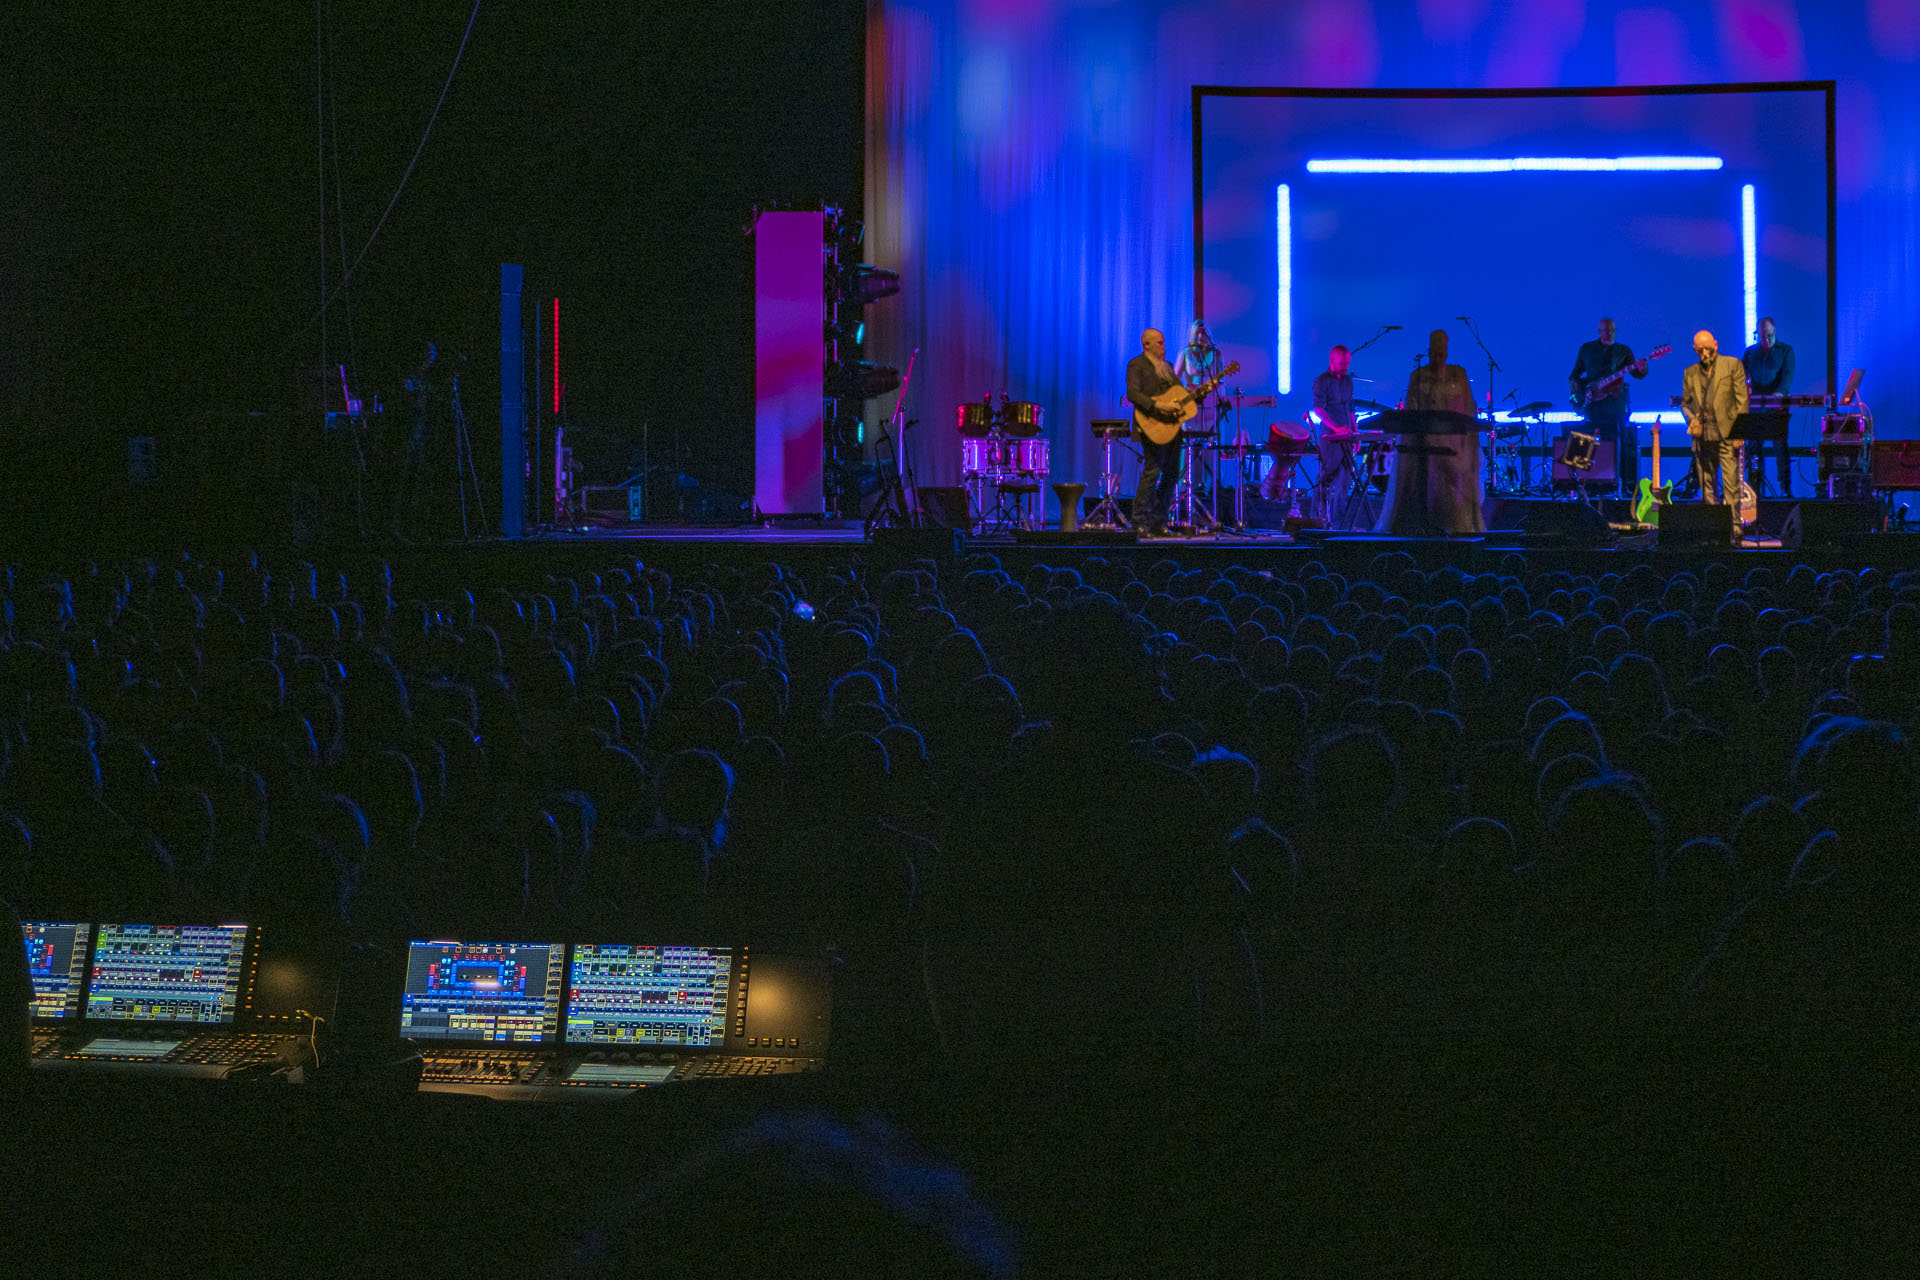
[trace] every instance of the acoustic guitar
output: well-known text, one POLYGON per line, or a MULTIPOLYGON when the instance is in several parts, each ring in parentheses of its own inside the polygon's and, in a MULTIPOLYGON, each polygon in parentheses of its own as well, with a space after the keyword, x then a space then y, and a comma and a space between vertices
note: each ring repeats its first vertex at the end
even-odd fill
POLYGON ((1671 344, 1662 344, 1652 349, 1641 361, 1630 363, 1611 373, 1584 385, 1571 399, 1572 406, 1584 412, 1588 410, 1598 401, 1606 396, 1610 389, 1621 383, 1638 364, 1662 358, 1673 350, 1671 344))
POLYGON ((1672 486, 1662 486, 1660 464, 1661 450, 1658 420, 1652 424, 1652 480, 1643 477, 1638 483, 1633 505, 1633 519, 1640 524, 1659 525, 1659 508, 1669 503, 1672 486))
POLYGON ((1197 388, 1173 387, 1154 398, 1153 403, 1158 410, 1177 414, 1173 421, 1163 421, 1136 408, 1134 416, 1135 424, 1146 439, 1156 445, 1167 445, 1177 438, 1183 424, 1199 413, 1199 402, 1223 381, 1241 368, 1236 360, 1197 388))

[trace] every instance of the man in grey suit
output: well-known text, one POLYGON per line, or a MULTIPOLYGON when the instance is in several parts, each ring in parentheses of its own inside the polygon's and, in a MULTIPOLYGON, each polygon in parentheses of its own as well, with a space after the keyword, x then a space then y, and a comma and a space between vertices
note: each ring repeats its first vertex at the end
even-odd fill
MULTIPOLYGON (((1171 500, 1181 476, 1181 456, 1178 438, 1162 446, 1147 439, 1136 424, 1133 435, 1142 447, 1143 464, 1132 510, 1134 528, 1145 536, 1164 536, 1171 500)), ((1144 416, 1172 422, 1179 416, 1163 413, 1153 405, 1155 398, 1178 384, 1173 369, 1165 360, 1165 338, 1159 330, 1147 329, 1141 335, 1142 353, 1130 361, 1127 370, 1127 398, 1144 416)))
POLYGON ((1693 336, 1693 346, 1699 361, 1684 372, 1682 406, 1693 448, 1694 469, 1703 502, 1716 501, 1715 479, 1719 484, 1717 500, 1728 505, 1738 505, 1740 480, 1736 470, 1734 445, 1727 437, 1735 419, 1748 410, 1748 393, 1745 369, 1738 359, 1720 359, 1717 340, 1711 332, 1703 329, 1693 336))

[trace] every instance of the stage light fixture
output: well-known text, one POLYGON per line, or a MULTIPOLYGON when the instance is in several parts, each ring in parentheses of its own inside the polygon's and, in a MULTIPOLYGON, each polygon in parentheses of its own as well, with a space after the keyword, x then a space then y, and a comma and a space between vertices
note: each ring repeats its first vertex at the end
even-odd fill
POLYGON ((1276 226, 1278 269, 1278 330, 1277 351, 1279 394, 1291 394, 1292 325, 1291 320, 1292 268, 1290 188, 1289 184, 1279 184, 1276 193, 1276 226))
POLYGON ((1353 158, 1311 159, 1306 162, 1307 172, 1333 174, 1479 174, 1525 172, 1642 172, 1717 171, 1725 167, 1723 158, 1716 156, 1670 156, 1648 155, 1605 157, 1420 158, 1353 158))
POLYGON ((849 267, 844 274, 840 292, 844 304, 857 307, 866 305, 899 292, 899 279, 897 271, 862 263, 849 267))
POLYGON ((899 386, 901 377, 898 369, 868 361, 853 361, 839 366, 829 371, 830 391, 837 399, 864 400, 886 394, 899 386))
POLYGON ((1755 186, 1747 183, 1741 190, 1741 207, 1744 321, 1747 345, 1758 343, 1757 263, 1755 186))

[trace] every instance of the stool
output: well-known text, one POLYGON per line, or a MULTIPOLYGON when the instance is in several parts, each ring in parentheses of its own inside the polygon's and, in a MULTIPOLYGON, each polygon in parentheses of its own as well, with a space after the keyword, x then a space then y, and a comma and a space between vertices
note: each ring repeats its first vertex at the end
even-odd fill
POLYGON ((1060 505, 1060 532, 1065 533, 1077 532, 1079 527, 1079 505, 1087 487, 1084 483, 1055 483, 1050 486, 1060 505))
POLYGON ((994 531, 1038 527, 1033 510, 1041 488, 1039 482, 1013 479, 997 481, 994 486, 997 496, 996 507, 990 519, 994 531))

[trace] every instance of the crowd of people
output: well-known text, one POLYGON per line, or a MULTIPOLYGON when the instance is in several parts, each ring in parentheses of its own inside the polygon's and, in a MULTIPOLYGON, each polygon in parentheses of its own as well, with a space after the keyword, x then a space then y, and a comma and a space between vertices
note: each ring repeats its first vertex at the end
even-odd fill
POLYGON ((768 561, 674 573, 630 561, 567 575, 473 568, 472 580, 396 585, 396 574, 189 557, 5 573, 0 587, 0 894, 26 919, 250 920, 316 945, 373 957, 397 1000, 399 947, 417 937, 719 941, 831 949, 836 956, 835 1056, 852 1072, 1006 1055, 1250 1046, 1332 1037, 1808 1028, 1876 1035, 1911 1024, 1920 994, 1907 979, 1920 904, 1912 734, 1920 681, 1920 575, 1792 564, 1542 571, 1515 553, 1483 573, 1382 554, 1351 578, 1316 560, 1218 571, 1123 555, 1017 569, 977 553, 881 570, 859 556, 806 574, 768 561))

